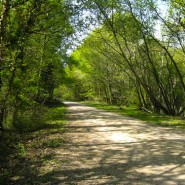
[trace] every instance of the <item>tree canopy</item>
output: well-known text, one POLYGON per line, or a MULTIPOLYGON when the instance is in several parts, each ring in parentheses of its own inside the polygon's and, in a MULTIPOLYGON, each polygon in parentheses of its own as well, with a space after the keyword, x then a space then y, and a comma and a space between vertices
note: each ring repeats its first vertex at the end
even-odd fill
MULTIPOLYGON (((86 72, 89 78, 88 82, 95 99, 98 98, 112 104, 137 104, 139 108, 148 111, 162 113, 169 115, 181 115, 185 112, 184 95, 185 86, 184 81, 184 66, 183 62, 184 54, 184 27, 183 23, 184 15, 184 5, 182 1, 169 1, 166 4, 166 16, 161 11, 159 4, 152 0, 148 1, 131 1, 127 0, 123 1, 85 1, 86 4, 91 3, 90 8, 93 13, 98 17, 95 18, 101 22, 101 26, 88 36, 82 45, 71 55, 81 63, 88 64, 91 70, 86 72), (160 27, 161 36, 155 32, 159 32, 160 27), (156 23, 160 25, 157 29, 156 23), (180 23, 176 21, 180 19, 180 23)), ((86 88, 86 95, 90 91, 86 88)), ((80 64, 78 68, 81 68, 82 64, 80 64)))
POLYGON ((85 0, 81 1, 55 0, 16 0, 12 1, 8 0, 0 0, 0 128, 3 129, 22 127, 23 121, 38 117, 37 113, 43 109, 43 105, 50 103, 54 97, 54 91, 58 86, 63 97, 81 100, 88 99, 105 101, 110 104, 123 105, 136 105, 142 110, 161 113, 174 116, 179 115, 183 115, 185 110, 185 71, 184 62, 185 48, 184 44, 185 16, 185 6, 184 1, 180 0, 157 1, 151 0, 85 0), (73 53, 69 56, 69 48, 73 48, 73 53), (79 41, 82 42, 79 46, 79 41), (87 37, 84 36, 89 33, 87 37))

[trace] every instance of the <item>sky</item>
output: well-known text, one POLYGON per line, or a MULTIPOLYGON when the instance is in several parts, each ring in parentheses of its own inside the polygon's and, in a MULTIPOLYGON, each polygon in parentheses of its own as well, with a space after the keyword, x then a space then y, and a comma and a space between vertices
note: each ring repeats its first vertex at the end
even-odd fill
MULTIPOLYGON (((85 30, 80 31, 76 31, 76 33, 72 36, 74 37, 69 38, 69 40, 67 41, 71 42, 71 49, 70 47, 67 51, 67 55, 70 55, 78 46, 82 44, 84 39, 97 27, 98 27, 98 23, 96 26, 94 25, 89 24, 89 27, 84 29, 85 30)), ((156 0, 157 2, 158 7, 163 18, 165 18, 167 15, 168 11, 168 3, 166 1, 162 0, 156 0)), ((157 38, 162 40, 162 32, 161 34, 162 23, 158 20, 156 20, 156 24, 155 29, 156 30, 155 35, 157 38)), ((88 17, 92 16, 92 15, 89 11, 85 10, 86 11, 81 12, 81 17, 80 17, 84 22, 88 23, 88 17)))
MULTIPOLYGON (((168 4, 167 2, 162 0, 158 0, 157 5, 158 3, 158 7, 160 11, 160 15, 161 14, 163 18, 167 17, 168 11, 167 12, 168 8, 168 4)), ((157 20, 159 21, 156 21, 156 25, 155 27, 156 31, 155 35, 158 39, 162 40, 162 35, 161 31, 162 25, 161 21, 157 20)))

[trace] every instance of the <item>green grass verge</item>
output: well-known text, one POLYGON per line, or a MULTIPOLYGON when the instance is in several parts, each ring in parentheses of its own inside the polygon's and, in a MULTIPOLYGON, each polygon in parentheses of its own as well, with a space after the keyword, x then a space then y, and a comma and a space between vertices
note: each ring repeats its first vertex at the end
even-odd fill
POLYGON ((170 126, 185 129, 185 119, 180 117, 175 117, 163 115, 161 115, 153 113, 149 113, 139 110, 135 107, 129 107, 119 106, 107 105, 106 103, 94 102, 87 101, 83 102, 80 102, 83 104, 98 108, 98 109, 102 109, 107 111, 116 113, 120 114, 124 116, 128 116, 150 123, 156 124, 162 126, 170 126))
POLYGON ((48 113, 45 124, 43 129, 49 128, 50 129, 56 129, 56 130, 60 129, 65 130, 66 122, 66 108, 64 104, 59 102, 58 103, 56 102, 51 108, 50 106, 48 113))

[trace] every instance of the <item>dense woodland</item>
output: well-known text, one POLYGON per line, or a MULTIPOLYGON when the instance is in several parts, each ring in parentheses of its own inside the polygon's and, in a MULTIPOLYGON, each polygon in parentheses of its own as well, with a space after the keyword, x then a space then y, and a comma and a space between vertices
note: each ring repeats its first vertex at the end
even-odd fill
POLYGON ((46 111, 46 105, 50 104, 55 96, 62 94, 62 98, 68 98, 78 100, 95 100, 104 101, 110 104, 117 105, 136 106, 144 111, 153 112, 175 116, 183 116, 185 111, 185 46, 184 42, 185 26, 185 2, 181 0, 158 1, 152 0, 84 0, 80 1, 60 0, 0 0, 0 126, 1 130, 8 129, 21 129, 25 124, 30 125, 41 123, 46 111), (90 33, 83 41, 80 39, 86 32, 90 33), (93 32, 87 31, 88 27, 91 31, 93 26, 93 32), (69 55, 69 53, 73 48, 73 52, 69 55), (73 46, 78 43, 78 47, 73 46))
POLYGON ((72 8, 68 2, 55 0, 49 0, 45 1, 39 0, 2 0, 0 7, 1 16, 0 23, 0 32, 1 38, 0 42, 1 46, 0 60, 0 125, 1 129, 8 129, 12 127, 17 128, 21 128, 24 123, 30 124, 41 121, 45 111, 44 105, 50 102, 53 98, 54 88, 58 86, 62 82, 63 74, 64 60, 66 56, 66 51, 65 39, 74 32, 74 30, 70 22, 70 17, 72 14, 72 8))

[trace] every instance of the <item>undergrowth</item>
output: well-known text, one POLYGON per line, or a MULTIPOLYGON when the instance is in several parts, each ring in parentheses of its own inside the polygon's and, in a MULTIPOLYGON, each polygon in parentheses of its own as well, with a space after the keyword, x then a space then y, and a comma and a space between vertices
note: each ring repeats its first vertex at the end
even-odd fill
MULTIPOLYGON (((24 125, 22 129, 12 131, 0 132, 0 184, 7 185, 12 185, 21 184, 19 185, 28 184, 32 184, 33 178, 38 179, 39 169, 43 162, 44 163, 48 162, 53 159, 54 155, 52 148, 60 147, 66 141, 61 134, 65 132, 66 128, 66 107, 60 102, 56 101, 46 107, 47 111, 44 115, 45 115, 44 122, 39 123, 35 124, 30 128, 26 127, 30 124, 24 125)), ((24 119, 27 120, 27 118, 24 119)))

